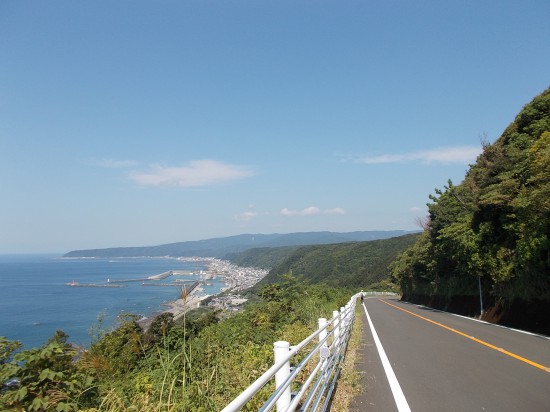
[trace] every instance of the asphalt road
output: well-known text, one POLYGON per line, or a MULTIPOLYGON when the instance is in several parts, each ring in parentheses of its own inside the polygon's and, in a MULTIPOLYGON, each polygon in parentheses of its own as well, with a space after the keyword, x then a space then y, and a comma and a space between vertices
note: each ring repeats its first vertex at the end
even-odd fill
POLYGON ((411 411, 415 412, 448 411, 496 411, 550 412, 550 339, 516 331, 401 302, 396 299, 367 298, 362 313, 363 334, 360 361, 356 366, 361 372, 361 382, 365 391, 353 402, 352 411, 411 411), (399 393, 399 388, 392 390, 385 370, 366 313, 369 315, 373 326, 403 395, 403 399, 394 400, 394 392, 399 393))

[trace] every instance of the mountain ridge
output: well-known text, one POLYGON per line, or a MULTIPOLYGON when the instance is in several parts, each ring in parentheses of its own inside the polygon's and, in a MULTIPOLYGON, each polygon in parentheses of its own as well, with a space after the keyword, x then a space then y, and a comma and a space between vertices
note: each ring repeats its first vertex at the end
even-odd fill
POLYGON ((62 257, 160 257, 164 256, 177 257, 211 257, 224 258, 228 255, 254 248, 309 245, 339 243, 385 239, 416 232, 418 231, 392 230, 372 231, 334 232, 327 231, 311 232, 298 232, 282 234, 277 233, 269 234, 243 234, 192 241, 177 242, 153 246, 131 247, 120 247, 74 250, 67 253, 62 257))

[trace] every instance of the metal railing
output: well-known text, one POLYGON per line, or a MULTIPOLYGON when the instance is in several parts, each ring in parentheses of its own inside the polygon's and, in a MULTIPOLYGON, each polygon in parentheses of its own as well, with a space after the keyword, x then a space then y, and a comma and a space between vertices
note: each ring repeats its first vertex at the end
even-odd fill
POLYGON ((275 406, 277 412, 298 410, 303 411, 325 411, 329 405, 335 385, 339 375, 349 339, 354 318, 356 301, 363 291, 352 296, 349 302, 338 311, 333 311, 333 317, 329 320, 321 317, 318 321, 318 329, 312 334, 295 346, 291 346, 289 342, 279 341, 274 343, 274 364, 262 375, 221 411, 231 412, 240 410, 248 401, 274 377, 275 381, 275 390, 259 411, 271 411, 275 406), (291 366, 291 361, 295 357, 295 366, 291 366))

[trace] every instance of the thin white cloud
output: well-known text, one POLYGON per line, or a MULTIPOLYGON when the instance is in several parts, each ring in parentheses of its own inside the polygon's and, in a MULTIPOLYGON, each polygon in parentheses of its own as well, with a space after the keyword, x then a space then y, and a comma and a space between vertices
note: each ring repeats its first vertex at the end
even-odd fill
POLYGON ((283 208, 280 212, 281 215, 286 216, 310 216, 315 215, 321 213, 320 209, 318 207, 314 206, 310 206, 300 211, 296 210, 292 210, 287 208, 283 208))
POLYGON ((281 215, 289 217, 300 216, 312 216, 321 214, 332 215, 342 215, 346 213, 344 209, 338 207, 336 208, 322 210, 315 206, 311 206, 301 210, 294 210, 287 208, 283 208, 280 212, 281 215))
POLYGON ((266 211, 259 212, 255 210, 255 205, 253 204, 248 205, 248 210, 245 211, 234 215, 234 219, 238 221, 249 221, 255 219, 260 216, 266 216, 270 215, 270 213, 266 211))
POLYGON ((374 156, 367 156, 355 158, 355 161, 359 163, 370 164, 401 163, 410 162, 419 162, 423 164, 431 164, 435 163, 446 164, 467 164, 473 162, 482 151, 482 148, 477 146, 464 146, 462 147, 457 147, 439 148, 421 151, 412 152, 400 154, 386 154, 374 156))
POLYGON ((166 167, 158 165, 151 166, 149 172, 131 172, 129 175, 130 179, 143 186, 168 187, 202 187, 233 180, 241 179, 252 176, 253 172, 245 167, 227 164, 219 161, 206 159, 191 161, 187 166, 175 167, 166 167))
POLYGON ((318 207, 314 206, 309 206, 311 207, 308 207, 303 210, 302 210, 301 214, 305 216, 317 215, 317 214, 321 213, 320 209, 318 207))
POLYGON ((324 214, 333 215, 342 215, 346 214, 346 212, 343 208, 337 207, 336 208, 328 209, 324 210, 324 214))

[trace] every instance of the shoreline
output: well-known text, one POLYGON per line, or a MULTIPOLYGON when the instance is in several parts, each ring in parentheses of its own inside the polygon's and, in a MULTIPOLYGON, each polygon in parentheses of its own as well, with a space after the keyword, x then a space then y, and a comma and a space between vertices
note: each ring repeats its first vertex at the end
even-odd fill
MULTIPOLYGON (((235 302, 240 300, 239 292, 252 287, 267 274, 269 270, 252 267, 246 267, 234 265, 230 261, 212 257, 177 257, 172 259, 187 262, 200 262, 203 269, 197 270, 179 269, 181 270, 169 269, 157 274, 142 278, 114 280, 108 278, 106 287, 119 287, 127 285, 117 285, 119 283, 142 281, 142 286, 188 286, 183 282, 179 285, 177 281, 170 285, 155 283, 174 275, 200 275, 199 280, 195 281, 193 287, 184 300, 180 292, 177 298, 162 302, 156 311, 142 313, 141 318, 136 322, 145 333, 157 317, 165 313, 171 313, 175 322, 191 310, 199 308, 204 300, 210 299, 206 307, 212 306, 217 308, 234 310, 235 302), (204 294, 203 284, 209 286, 213 285, 207 281, 216 279, 224 285, 215 289, 218 293, 204 294), (143 283, 148 280, 152 283, 143 283), (118 283, 113 285, 109 283, 118 283)), ((73 280, 74 285, 68 286, 77 286, 73 280)), ((83 286, 91 286, 87 284, 83 286)))
POLYGON ((207 279, 218 278, 223 279, 225 286, 221 287, 218 293, 211 295, 202 295, 204 289, 200 286, 196 287, 186 298, 184 302, 181 296, 177 299, 160 304, 169 308, 168 309, 153 313, 137 322, 145 331, 154 319, 158 316, 164 313, 172 313, 174 320, 178 320, 186 313, 193 309, 200 307, 201 302, 205 299, 212 296, 218 296, 230 291, 238 292, 252 286, 264 277, 268 272, 267 270, 247 267, 242 267, 234 265, 228 261, 215 258, 178 258, 182 260, 201 260, 205 263, 206 269, 204 274, 207 279))

